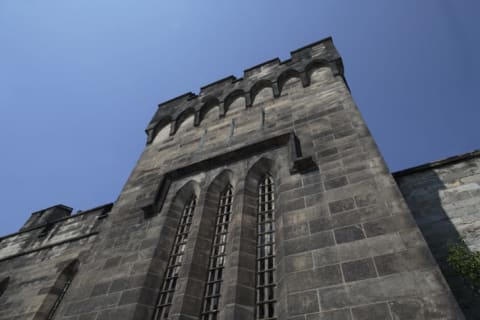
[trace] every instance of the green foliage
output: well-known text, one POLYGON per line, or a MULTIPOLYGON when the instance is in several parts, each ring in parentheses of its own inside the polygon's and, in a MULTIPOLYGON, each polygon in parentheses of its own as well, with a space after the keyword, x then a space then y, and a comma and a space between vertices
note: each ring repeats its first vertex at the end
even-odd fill
POLYGON ((461 241, 461 242, 454 244, 450 244, 448 248, 448 255, 447 260, 449 265, 460 275, 468 282, 474 291, 477 291, 480 287, 480 252, 474 252, 470 251, 465 242, 461 241))

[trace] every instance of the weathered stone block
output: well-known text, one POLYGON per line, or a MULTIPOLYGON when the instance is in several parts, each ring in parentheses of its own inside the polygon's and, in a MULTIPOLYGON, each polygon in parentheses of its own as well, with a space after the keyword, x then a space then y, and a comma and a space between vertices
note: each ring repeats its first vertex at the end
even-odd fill
POLYGON ((367 259, 358 260, 344 263, 341 266, 344 277, 346 282, 361 280, 371 278, 377 277, 374 264, 372 259, 369 258, 367 259))
POLYGON ((328 203, 330 211, 333 214, 345 211, 351 210, 355 208, 355 203, 353 198, 348 198, 340 200, 332 202, 328 203))
POLYGON ((111 283, 110 282, 106 282, 104 283, 100 283, 94 286, 94 287, 91 294, 92 297, 99 295, 105 294, 107 293, 111 283))
POLYGON ((313 261, 312 254, 310 253, 307 253, 303 254, 286 256, 285 259, 285 270, 287 273, 292 272, 296 272, 308 269, 312 269, 313 267, 313 261))
POLYGON ((329 190, 339 188, 348 184, 348 181, 346 177, 344 176, 341 177, 329 180, 324 182, 324 186, 326 190, 329 190))
POLYGON ((362 227, 359 225, 353 225, 355 226, 351 226, 339 229, 334 230, 335 238, 335 239, 338 244, 342 243, 355 241, 358 240, 365 238, 365 236, 362 227))
POLYGON ((300 291, 334 285, 342 282, 342 278, 340 268, 338 265, 330 266, 292 273, 286 275, 286 280, 288 291, 291 292, 300 291))
POLYGON ((400 237, 396 234, 390 234, 386 235, 345 243, 330 247, 320 249, 313 251, 314 262, 316 267, 347 261, 354 259, 358 259, 405 250, 405 247, 400 237))
POLYGON ((398 231, 405 229, 412 228, 416 226, 413 218, 409 215, 397 215, 395 216, 387 217, 385 218, 365 223, 364 227, 367 237, 371 237, 398 231))
POLYGON ((358 320, 390 320, 392 319, 387 303, 379 303, 381 304, 376 304, 352 308, 353 319, 358 320))
POLYGON ((350 311, 349 309, 341 309, 343 310, 338 310, 313 314, 307 315, 306 319, 309 320, 352 320, 351 316, 350 311))
POLYGON ((288 310, 288 314, 291 316, 302 314, 314 313, 319 311, 319 308, 316 291, 308 291, 289 295, 287 298, 288 310))
POLYGON ((334 241, 333 233, 329 231, 324 232, 315 233, 315 234, 311 236, 297 238, 290 240, 284 241, 285 254, 286 256, 320 248, 325 247, 331 246, 335 244, 335 239, 334 241))
POLYGON ((418 269, 429 268, 435 267, 435 262, 428 248, 424 247, 419 247, 406 250, 401 252, 388 254, 380 256, 375 257, 375 262, 379 275, 385 275, 397 272, 401 272, 410 271, 418 269))

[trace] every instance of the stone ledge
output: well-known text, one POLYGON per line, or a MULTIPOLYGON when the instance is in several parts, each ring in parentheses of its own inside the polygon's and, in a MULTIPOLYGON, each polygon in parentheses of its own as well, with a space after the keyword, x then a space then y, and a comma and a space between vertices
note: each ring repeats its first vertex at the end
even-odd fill
MULTIPOLYGON (((107 216, 106 212, 105 214, 105 210, 106 210, 110 211, 113 206, 113 203, 110 203, 102 205, 83 211, 82 211, 70 216, 56 220, 51 222, 51 224, 55 224, 68 220, 77 218, 87 214, 91 214, 100 211, 101 218, 103 218, 107 216), (104 209, 101 212, 100 209, 104 209)), ((40 225, 30 228, 21 230, 17 232, 13 233, 0 237, 0 242, 7 238, 39 229, 44 228, 49 223, 45 223, 45 224, 40 225)))
POLYGON ((93 232, 80 236, 71 238, 44 246, 30 250, 25 251, 9 256, 2 258, 0 258, 0 262, 1 262, 15 258, 21 256, 33 253, 47 249, 49 249, 56 246, 76 241, 93 236, 98 235, 98 232, 93 232))
POLYGON ((391 174, 396 178, 419 172, 425 171, 431 169, 438 168, 443 166, 450 165, 478 157, 480 157, 480 148, 478 150, 450 157, 444 159, 431 162, 417 166, 398 171, 391 174))
POLYGON ((186 166, 176 168, 159 177, 157 189, 152 196, 142 199, 136 203, 136 206, 141 208, 147 218, 162 210, 161 209, 170 185, 172 181, 186 175, 216 167, 220 163, 225 164, 237 161, 262 152, 284 146, 288 147, 289 165, 291 174, 304 173, 314 170, 319 170, 312 157, 303 155, 301 148, 301 144, 295 133, 290 131, 276 136, 271 136, 237 148, 215 155, 202 159, 186 166))

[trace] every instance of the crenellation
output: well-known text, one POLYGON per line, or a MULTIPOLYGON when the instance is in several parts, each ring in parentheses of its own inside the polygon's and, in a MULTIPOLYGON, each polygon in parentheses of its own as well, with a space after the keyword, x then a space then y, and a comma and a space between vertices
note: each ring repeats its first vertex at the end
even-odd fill
POLYGON ((70 216, 73 209, 64 205, 59 204, 59 205, 54 206, 44 209, 35 212, 31 214, 31 216, 20 230, 22 231, 41 226, 66 217, 70 216))
MULTIPOLYGON (((296 61, 302 60, 306 58, 306 59, 310 59, 312 51, 314 51, 318 53, 320 52, 321 53, 325 51, 328 44, 331 49, 335 50, 335 49, 333 45, 333 40, 330 36, 326 38, 322 39, 313 43, 309 44, 297 49, 290 52, 291 58, 291 60, 296 61), (307 58, 305 56, 307 53, 310 54, 307 58), (316 48, 315 51, 311 49, 316 48)), ((338 55, 337 53, 337 57, 339 57, 338 55)))
POLYGON ((153 133, 154 131, 158 132, 161 128, 157 128, 158 125, 164 123, 165 119, 169 119, 170 122, 175 119, 174 115, 179 115, 183 110, 188 108, 192 103, 196 101, 197 95, 191 92, 189 92, 182 95, 159 104, 156 112, 154 116, 147 127, 145 131, 150 140, 153 141, 154 136, 153 133))
POLYGON ((195 127, 199 125, 202 117, 200 114, 207 100, 216 101, 220 108, 220 116, 223 117, 228 111, 228 106, 236 98, 241 96, 245 98, 247 108, 252 105, 258 92, 265 87, 272 87, 274 97, 279 97, 282 88, 286 81, 292 77, 300 77, 303 87, 307 86, 312 82, 309 78, 315 69, 325 67, 331 68, 334 75, 343 75, 343 66, 340 58, 333 44, 321 46, 322 41, 331 42, 330 38, 326 39, 297 51, 292 52, 292 59, 282 62, 277 58, 270 60, 245 70, 243 78, 238 79, 233 76, 230 76, 202 87, 198 96, 190 92, 161 104, 146 130, 147 134, 147 144, 151 143, 160 129, 166 125, 168 120, 172 122, 171 135, 174 135, 179 125, 184 119, 186 115, 195 115, 194 122, 195 127), (323 58, 311 61, 311 56, 323 58))
POLYGON ((244 79, 255 80, 259 78, 269 77, 268 76, 273 73, 274 69, 275 68, 281 64, 281 62, 279 58, 275 58, 270 60, 269 60, 252 67, 244 70, 244 79))
POLYGON ((211 83, 201 87, 200 91, 199 96, 202 97, 210 95, 217 96, 222 96, 225 88, 226 87, 230 86, 236 82, 243 80, 241 79, 237 79, 235 76, 231 75, 229 76, 211 83))
POLYGON ((53 209, 59 208, 63 210, 61 215, 49 216, 53 219, 39 221, 35 220, 37 223, 26 228, 22 228, 19 232, 2 237, 0 244, 0 262, 4 260, 42 250, 42 248, 48 249, 54 246, 81 239, 90 236, 92 232, 95 232, 95 228, 98 224, 97 217, 108 215, 108 213, 114 204, 106 204, 86 211, 80 212, 74 215, 70 215, 72 209, 63 205, 59 205, 35 212, 34 215, 53 209))

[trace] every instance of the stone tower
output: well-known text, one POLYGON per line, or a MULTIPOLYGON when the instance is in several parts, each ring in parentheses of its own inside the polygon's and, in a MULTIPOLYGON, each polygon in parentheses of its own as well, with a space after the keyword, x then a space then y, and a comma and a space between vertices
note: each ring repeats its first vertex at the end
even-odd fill
POLYGON ((147 129, 147 145, 116 202, 71 216, 71 208, 59 205, 36 213, 18 233, 3 238, 0 244, 0 319, 128 320, 139 319, 276 319, 280 320, 356 319, 463 319, 450 291, 351 96, 344 77, 342 61, 331 40, 327 38, 292 52, 289 61, 275 59, 245 70, 243 78, 229 77, 202 87, 199 94, 188 93, 160 104, 147 129))

